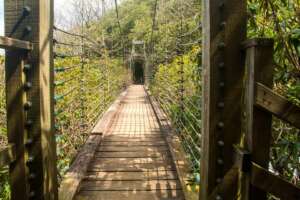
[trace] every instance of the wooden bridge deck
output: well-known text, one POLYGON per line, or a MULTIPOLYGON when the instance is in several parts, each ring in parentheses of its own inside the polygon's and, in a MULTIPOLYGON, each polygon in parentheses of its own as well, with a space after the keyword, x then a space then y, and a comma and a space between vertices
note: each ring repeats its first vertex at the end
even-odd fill
POLYGON ((156 118, 143 86, 135 85, 129 88, 113 121, 109 129, 105 134, 101 143, 98 147, 94 158, 90 164, 86 175, 81 184, 75 199, 112 200, 136 200, 177 199, 183 200, 184 198, 181 185, 167 144, 163 136, 156 118))

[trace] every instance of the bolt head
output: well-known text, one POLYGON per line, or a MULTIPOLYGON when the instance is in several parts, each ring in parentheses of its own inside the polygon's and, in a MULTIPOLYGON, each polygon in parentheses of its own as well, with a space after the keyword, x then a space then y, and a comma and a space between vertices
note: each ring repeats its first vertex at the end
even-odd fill
POLYGON ((24 105, 25 110, 29 110, 32 106, 32 104, 29 100, 29 102, 26 102, 24 105))
POLYGON ((30 82, 26 82, 24 86, 24 89, 27 91, 31 89, 32 87, 32 83, 30 82))
POLYGON ((24 16, 28 16, 29 15, 31 11, 31 7, 27 6, 26 5, 23 9, 23 14, 24 16))

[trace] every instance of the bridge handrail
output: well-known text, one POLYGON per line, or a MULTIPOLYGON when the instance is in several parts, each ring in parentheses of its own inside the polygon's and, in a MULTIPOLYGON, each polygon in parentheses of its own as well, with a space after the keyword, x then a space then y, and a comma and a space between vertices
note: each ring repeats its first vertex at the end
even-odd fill
POLYGON ((299 129, 300 129, 300 107, 295 104, 284 97, 274 92, 269 88, 261 83, 257 82, 256 85, 255 105, 263 109, 267 112, 271 113, 280 119, 285 121, 289 123, 299 129))

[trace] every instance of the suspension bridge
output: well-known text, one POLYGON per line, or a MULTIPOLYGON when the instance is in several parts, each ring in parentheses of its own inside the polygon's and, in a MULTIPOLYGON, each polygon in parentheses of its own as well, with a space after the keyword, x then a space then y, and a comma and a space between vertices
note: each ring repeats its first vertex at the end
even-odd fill
MULTIPOLYGON (((272 115, 300 129, 300 108, 272 90, 274 65, 273 60, 273 40, 265 38, 246 39, 246 0, 203 0, 202 45, 203 82, 196 87, 197 95, 192 98, 187 98, 190 88, 185 88, 183 64, 184 45, 178 40, 179 70, 175 87, 167 77, 159 77, 153 82, 153 67, 147 58, 144 41, 133 41, 131 55, 127 63, 123 38, 110 49, 102 43, 87 36, 53 26, 53 0, 5 0, 5 36, 0 37, 0 47, 6 50, 5 59, 7 126, 8 146, 0 151, 0 168, 9 167, 9 180, 12 200, 43 199, 47 200, 114 199, 149 199, 180 200, 189 199, 214 200, 254 199, 264 200, 270 194, 286 200, 300 200, 300 187, 272 173, 269 169, 272 115), (65 151, 73 145, 75 140, 82 140, 82 146, 73 148, 78 150, 70 167, 62 177, 58 174, 57 163, 62 155, 57 149, 57 144, 65 151), (111 52, 121 50, 123 54, 123 64, 109 57, 111 52), (189 182, 195 183, 199 190, 190 191, 189 182), (67 142, 62 134, 68 134, 71 139, 67 142), (178 112, 174 112, 174 104, 178 107, 178 112), (69 38, 62 41, 61 36, 69 38), (190 112, 191 106, 196 111, 190 112)), ((157 5, 156 1, 154 15, 152 31, 154 31, 157 5)), ((122 31, 119 19, 118 7, 116 2, 116 10, 120 32, 122 31)), ((186 34, 181 30, 181 38, 186 34)), ((154 51, 152 43, 149 48, 154 51)))

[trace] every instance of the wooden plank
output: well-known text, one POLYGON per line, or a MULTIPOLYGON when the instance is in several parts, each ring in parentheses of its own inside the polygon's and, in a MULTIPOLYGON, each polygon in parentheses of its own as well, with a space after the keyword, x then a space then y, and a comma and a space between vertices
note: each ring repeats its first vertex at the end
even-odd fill
POLYGON ((161 130, 166 137, 166 141, 168 145, 170 152, 180 180, 185 198, 191 200, 198 199, 198 194, 192 191, 188 190, 187 185, 187 181, 190 179, 192 170, 191 167, 192 166, 188 159, 179 139, 177 135, 174 130, 172 130, 170 121, 166 115, 160 107, 157 101, 151 95, 150 91, 146 89, 147 94, 152 107, 159 124, 161 130))
MULTIPOLYGON (((264 167, 268 168, 269 160, 270 145, 271 137, 272 115, 254 106, 255 104, 255 83, 260 82, 271 88, 273 84, 273 40, 260 38, 262 39, 253 39, 244 43, 248 47, 247 51, 246 60, 245 87, 244 104, 245 108, 244 115, 244 122, 243 131, 245 135, 244 148, 250 152, 253 161, 264 167)), ((266 192, 263 191, 250 185, 249 178, 244 178, 244 186, 242 194, 242 197, 246 199, 260 200, 266 199, 266 192)))
POLYGON ((90 163, 94 156, 94 153, 101 140, 102 136, 91 135, 88 139, 85 145, 84 146, 80 151, 76 157, 75 161, 72 164, 66 175, 64 177, 59 190, 59 199, 64 200, 69 200, 73 199, 79 187, 79 185, 82 180, 83 179, 88 168, 89 163, 90 163))
POLYGON ((285 121, 289 123, 297 128, 300 128, 300 107, 296 105, 287 99, 282 96, 277 94, 267 87, 260 83, 256 83, 255 104, 261 108, 271 113, 280 119, 285 121))
POLYGON ((135 161, 137 162, 132 161, 132 162, 127 164, 123 162, 117 163, 119 164, 113 163, 107 163, 95 162, 91 163, 90 168, 89 166, 89 171, 117 171, 115 172, 124 171, 145 171, 150 169, 165 170, 171 170, 175 169, 174 165, 171 163, 167 163, 163 161, 153 162, 152 162, 147 163, 135 161))
POLYGON ((121 146, 122 147, 112 146, 100 146, 98 150, 97 151, 117 152, 155 152, 164 151, 168 150, 168 147, 166 146, 151 147, 143 146, 137 146, 131 147, 125 146, 127 147, 121 146))
POLYGON ((176 173, 176 171, 166 170, 164 170, 158 171, 154 169, 149 171, 141 172, 88 172, 85 177, 84 180, 95 181, 95 180, 100 181, 107 181, 112 180, 110 181, 131 180, 141 181, 154 180, 174 180, 178 179, 178 177, 176 173))
POLYGON ((80 183, 85 176, 86 171, 87 172, 89 165, 93 158, 102 139, 103 133, 107 132, 110 127, 112 122, 116 116, 117 113, 120 108, 121 104, 120 104, 126 93, 126 92, 121 94, 105 113, 102 118, 95 127, 91 135, 87 140, 83 148, 79 152, 75 160, 68 171, 63 180, 60 187, 59 192, 59 200, 72 200, 78 191, 80 183))
POLYGON ((81 191, 137 191, 168 190, 179 190, 181 189, 181 185, 179 181, 177 180, 152 180, 150 181, 83 181, 81 185, 81 191))
POLYGON ((122 165, 118 167, 114 165, 115 166, 105 166, 105 169, 104 166, 99 165, 93 166, 92 164, 88 170, 90 172, 125 172, 123 171, 132 172, 143 172, 148 171, 152 169, 155 169, 159 171, 162 170, 174 170, 176 169, 173 165, 161 163, 156 164, 156 165, 152 163, 141 163, 137 164, 133 165, 135 166, 123 165, 122 165))
POLYGON ((157 152, 121 152, 99 152, 99 151, 95 154, 95 158, 131 158, 149 157, 150 158, 167 157, 171 156, 170 155, 169 151, 167 150, 163 151, 157 152))
MULTIPOLYGON (((254 163, 252 163, 251 176, 251 183, 258 188, 259 188, 264 191, 268 192, 276 196, 281 199, 286 200, 299 200, 300 198, 300 187, 296 186, 289 182, 284 180, 277 176, 276 176, 260 166, 254 163)), ((251 194, 254 195, 256 194, 251 194)))
MULTIPOLYGON (((242 85, 244 70, 244 57, 240 45, 246 38, 246 0, 229 0, 225 1, 213 0, 202 0, 202 5, 203 45, 202 64, 203 68, 202 111, 202 143, 201 168, 200 199, 207 199, 214 190, 217 184, 217 179, 222 179, 227 171, 231 169, 234 163, 233 159, 234 151, 233 145, 240 142, 241 130, 241 119, 242 109, 239 103, 242 101, 243 85, 242 85), (219 160, 223 161, 221 165, 216 162, 219 160)), ((224 196, 223 199, 229 199, 224 196)))
POLYGON ((107 135, 104 137, 104 141, 110 142, 108 141, 133 141, 131 142, 138 141, 160 141, 164 140, 164 138, 161 134, 157 135, 148 135, 149 134, 145 135, 113 135, 107 135))
POLYGON ((16 150, 14 145, 10 145, 4 149, 3 148, 0 152, 0 168, 4 167, 5 166, 9 166, 11 163, 16 161, 16 150))
POLYGON ((161 136, 162 137, 104 137, 103 142, 125 142, 123 141, 130 142, 139 142, 139 141, 141 142, 162 141, 165 139, 161 136))
POLYGON ((140 141, 136 140, 138 141, 103 141, 101 145, 104 146, 165 146, 166 144, 166 142, 162 140, 152 141, 140 141))
POLYGON ((33 46, 30 42, 21 40, 15 39, 8 37, 0 36, 0 48, 9 49, 15 49, 32 50, 33 48, 33 46))
POLYGON ((115 165, 119 166, 123 164, 128 165, 132 165, 142 163, 151 163, 155 164, 160 163, 172 163, 172 159, 169 159, 172 157, 158 157, 152 158, 146 157, 128 158, 121 157, 115 158, 99 158, 95 157, 93 160, 93 164, 100 163, 98 164, 105 165, 115 165))
POLYGON ((162 200, 160 199, 169 200, 182 200, 185 198, 184 197, 181 190, 159 190, 155 191, 83 191, 78 194, 78 196, 76 196, 75 200, 91 200, 89 199, 98 200, 110 200, 108 199, 115 200, 129 200, 127 199, 134 200, 162 200))

